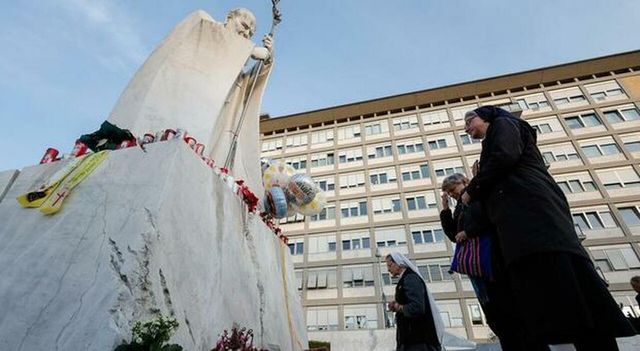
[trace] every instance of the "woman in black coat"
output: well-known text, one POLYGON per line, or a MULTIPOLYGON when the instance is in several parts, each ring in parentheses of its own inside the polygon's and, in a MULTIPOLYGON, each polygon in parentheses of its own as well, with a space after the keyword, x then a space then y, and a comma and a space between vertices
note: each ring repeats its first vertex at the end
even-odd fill
POLYGON ((634 331, 623 315, 602 281, 577 237, 566 197, 548 172, 536 143, 536 132, 528 123, 497 107, 483 106, 465 115, 466 131, 474 138, 483 138, 479 171, 470 183, 462 197, 463 202, 480 201, 484 203, 489 219, 496 227, 496 236, 502 257, 499 258, 504 268, 505 294, 524 321, 526 342, 532 345, 573 343, 578 350, 618 350, 615 337, 633 335, 634 331))
MULTIPOLYGON (((442 185, 443 194, 442 199, 443 209, 440 214, 441 225, 447 237, 454 243, 461 243, 470 238, 485 236, 491 237, 491 241, 495 241, 495 229, 487 219, 480 202, 473 202, 466 206, 460 199, 470 181, 466 176, 457 173, 444 178, 442 185), (455 198, 457 202, 453 213, 449 207, 449 197, 455 198)), ((492 276, 485 277, 468 276, 489 326, 498 338, 503 351, 521 351, 526 349, 523 340, 523 323, 519 320, 519 316, 513 313, 513 309, 505 301, 503 282, 499 280, 503 273, 498 271, 499 267, 491 265, 492 276)), ((543 351, 549 351, 542 344, 536 350, 543 351)), ((491 250, 496 251, 496 245, 492 245, 491 250)), ((493 257, 498 256, 495 252, 491 252, 493 257)))

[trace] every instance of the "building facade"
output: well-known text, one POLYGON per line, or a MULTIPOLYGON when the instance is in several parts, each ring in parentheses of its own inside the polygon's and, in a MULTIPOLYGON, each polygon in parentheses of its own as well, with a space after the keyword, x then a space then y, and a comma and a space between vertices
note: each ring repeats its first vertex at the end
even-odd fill
POLYGON ((626 311, 640 316, 628 279, 640 272, 640 51, 636 51, 530 71, 276 118, 263 118, 261 124, 263 158, 283 159, 299 172, 308 173, 328 195, 328 205, 319 215, 306 217, 298 216, 281 221, 281 227, 289 238, 310 337, 317 340, 335 340, 331 334, 393 328, 392 315, 384 310, 383 294, 393 299, 394 287, 382 259, 391 251, 402 251, 417 263, 437 301, 448 331, 469 339, 482 340, 492 336, 467 278, 447 272, 454 247, 444 235, 439 222, 441 182, 447 175, 458 172, 471 176, 470 167, 479 157, 482 141, 472 139, 464 131, 463 113, 482 105, 502 105, 518 111, 538 132, 538 144, 553 176, 567 195, 578 232, 587 237, 583 242, 614 296, 626 311))

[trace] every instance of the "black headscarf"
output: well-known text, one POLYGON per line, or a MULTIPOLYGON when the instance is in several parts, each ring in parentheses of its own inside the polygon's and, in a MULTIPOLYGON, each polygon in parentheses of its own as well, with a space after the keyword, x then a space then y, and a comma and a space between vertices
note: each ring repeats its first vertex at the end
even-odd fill
POLYGON ((489 105, 485 105, 473 110, 481 119, 491 124, 495 119, 500 118, 507 118, 517 123, 525 128, 533 135, 534 141, 537 140, 537 134, 534 128, 530 126, 527 122, 505 110, 499 107, 489 105))
POLYGON ((480 118, 489 123, 493 122, 496 118, 500 117, 504 117, 513 119, 520 120, 520 119, 509 112, 499 107, 488 105, 477 108, 474 111, 480 118))

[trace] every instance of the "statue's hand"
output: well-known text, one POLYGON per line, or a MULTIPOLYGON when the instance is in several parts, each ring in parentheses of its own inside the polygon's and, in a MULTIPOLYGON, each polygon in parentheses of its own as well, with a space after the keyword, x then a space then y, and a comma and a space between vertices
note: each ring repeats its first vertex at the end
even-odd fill
POLYGON ((273 46, 273 38, 270 34, 266 34, 263 38, 262 41, 264 46, 269 52, 271 54, 273 46))

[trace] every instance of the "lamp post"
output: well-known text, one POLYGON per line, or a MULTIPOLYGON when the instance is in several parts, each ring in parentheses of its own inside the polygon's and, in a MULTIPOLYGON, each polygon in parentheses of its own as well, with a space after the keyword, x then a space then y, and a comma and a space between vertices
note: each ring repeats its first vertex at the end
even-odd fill
POLYGON ((379 271, 380 283, 382 298, 384 325, 385 329, 390 328, 391 324, 389 318, 387 308, 387 300, 386 295, 384 291, 384 281, 382 273, 382 269, 380 267, 381 259, 381 255, 378 248, 376 247, 375 255, 376 259, 376 266, 378 267, 379 271))

